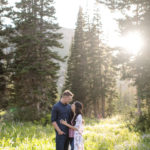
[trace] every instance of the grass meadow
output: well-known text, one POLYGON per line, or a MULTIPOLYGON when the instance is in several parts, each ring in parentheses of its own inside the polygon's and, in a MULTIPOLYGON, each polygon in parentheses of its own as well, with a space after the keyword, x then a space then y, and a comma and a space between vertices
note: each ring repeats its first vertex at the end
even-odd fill
MULTIPOLYGON (((143 134, 133 131, 129 130, 126 125, 126 123, 120 116, 116 116, 114 117, 100 120, 86 119, 85 120, 84 138, 85 150, 150 150, 150 133, 143 133, 143 134)), ((23 122, 25 123, 19 122, 1 122, 0 125, 0 150, 55 150, 55 135, 54 130, 52 126, 47 124, 46 126, 38 125, 34 124, 30 122, 23 122)))

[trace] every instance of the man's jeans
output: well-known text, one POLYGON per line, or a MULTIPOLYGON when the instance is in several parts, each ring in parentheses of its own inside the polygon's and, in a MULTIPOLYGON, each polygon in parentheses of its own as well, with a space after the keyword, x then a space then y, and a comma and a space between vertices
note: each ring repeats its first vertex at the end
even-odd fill
POLYGON ((57 133, 56 138, 56 150, 68 150, 69 144, 69 140, 68 135, 58 135, 57 133))

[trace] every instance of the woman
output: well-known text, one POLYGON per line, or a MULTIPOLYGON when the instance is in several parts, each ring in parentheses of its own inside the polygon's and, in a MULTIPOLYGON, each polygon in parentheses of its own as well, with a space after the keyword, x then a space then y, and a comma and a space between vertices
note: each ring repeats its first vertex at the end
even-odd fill
POLYGON ((82 111, 83 107, 81 103, 77 101, 73 103, 71 107, 74 114, 74 116, 72 120, 72 125, 68 124, 66 121, 62 120, 61 119, 61 123, 65 125, 70 128, 69 133, 69 137, 71 136, 73 132, 71 131, 74 131, 73 140, 74 150, 84 150, 84 146, 82 134, 83 132, 83 126, 82 111))

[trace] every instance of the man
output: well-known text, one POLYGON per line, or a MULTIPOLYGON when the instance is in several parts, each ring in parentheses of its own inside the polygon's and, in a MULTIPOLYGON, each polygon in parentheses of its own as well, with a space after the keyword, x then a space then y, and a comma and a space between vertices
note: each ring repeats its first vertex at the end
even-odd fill
POLYGON ((69 90, 65 90, 67 91, 64 91, 59 102, 58 102, 53 106, 52 111, 51 120, 56 132, 56 150, 68 150, 69 144, 69 139, 68 134, 69 130, 68 127, 67 127, 60 123, 60 121, 61 119, 66 120, 69 124, 71 120, 71 107, 69 103, 72 101, 73 95, 69 90))

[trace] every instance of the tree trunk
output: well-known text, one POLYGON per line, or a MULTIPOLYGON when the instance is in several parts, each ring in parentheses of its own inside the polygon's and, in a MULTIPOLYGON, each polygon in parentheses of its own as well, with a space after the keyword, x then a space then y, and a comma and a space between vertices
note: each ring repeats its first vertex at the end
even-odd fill
POLYGON ((97 103, 95 99, 94 104, 94 115, 96 119, 97 117, 97 103))
POLYGON ((140 117, 142 113, 141 110, 141 100, 139 96, 138 95, 137 106, 138 110, 138 114, 140 117))
POLYGON ((102 96, 102 117, 105 118, 105 98, 103 93, 102 96))

